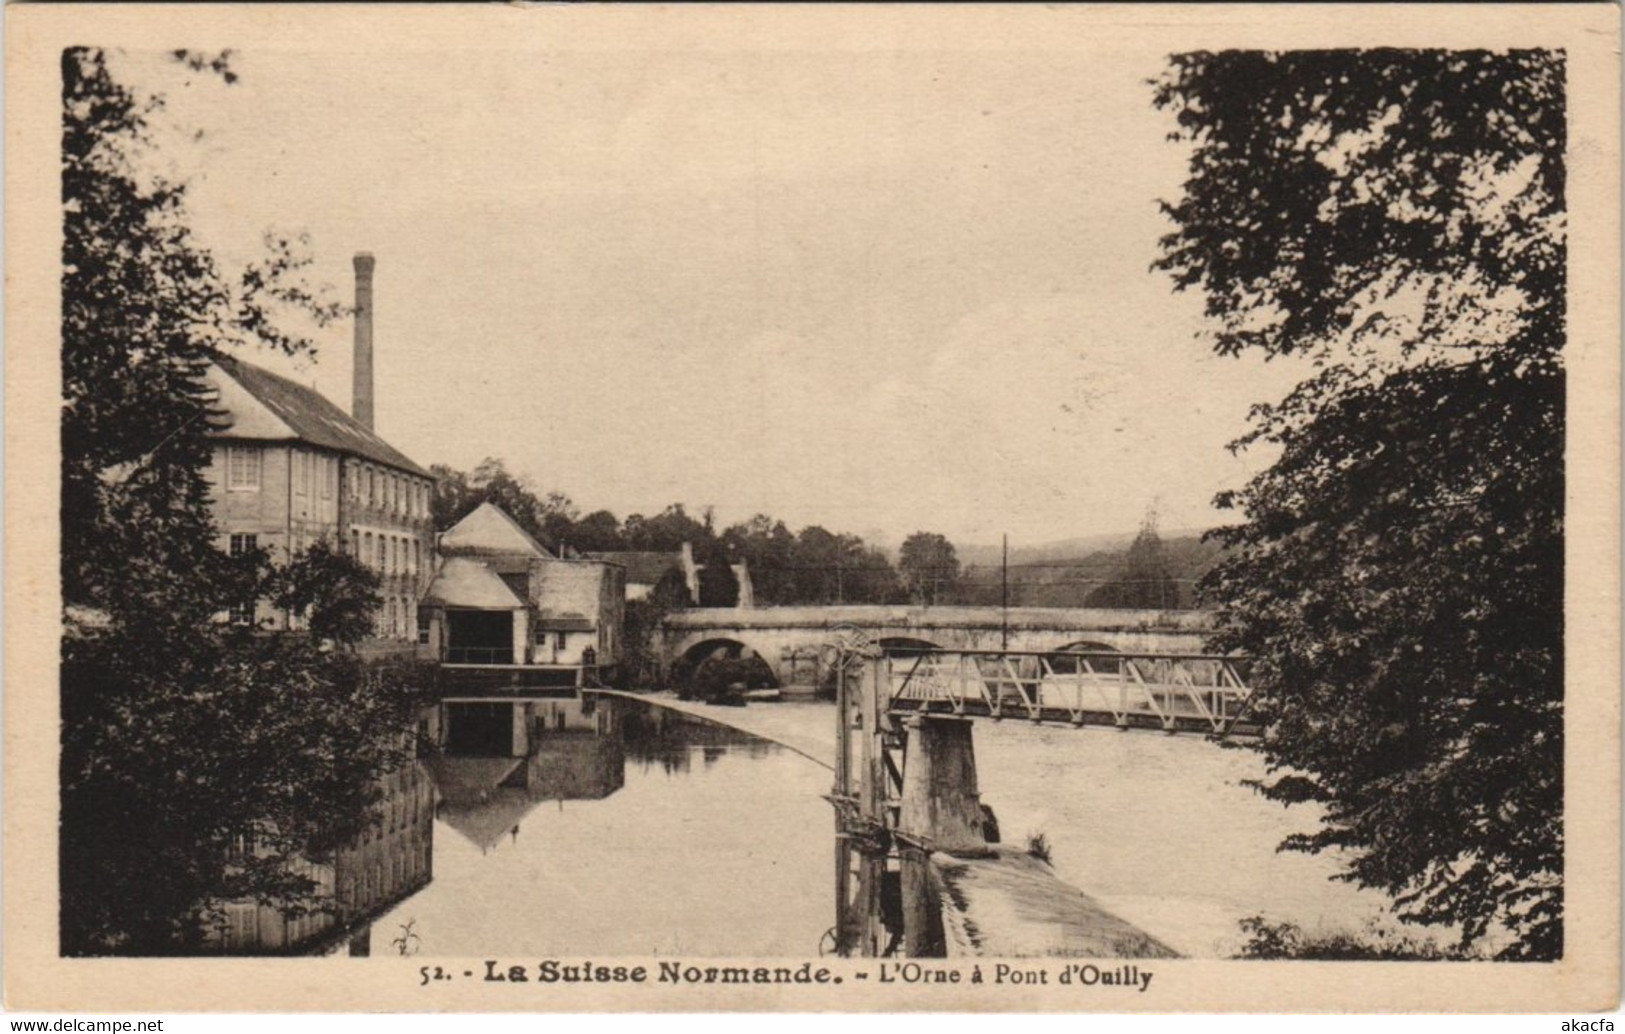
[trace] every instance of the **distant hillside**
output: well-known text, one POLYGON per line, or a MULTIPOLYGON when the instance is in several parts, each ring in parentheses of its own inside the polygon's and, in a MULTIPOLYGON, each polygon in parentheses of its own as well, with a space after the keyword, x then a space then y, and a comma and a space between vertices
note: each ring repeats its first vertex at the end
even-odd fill
MULTIPOLYGON (((1126 577, 1128 549, 1135 536, 1131 533, 1114 536, 1096 536, 1046 544, 1022 550, 1011 549, 1009 576, 1010 606, 1083 607, 1101 605, 1102 588, 1126 577)), ((1213 565, 1222 551, 1217 543, 1203 543, 1200 534, 1180 532, 1162 538, 1164 564, 1175 598, 1169 601, 1176 609, 1193 607, 1195 584, 1213 565)), ((973 605, 996 605, 1001 600, 1001 571, 999 550, 976 547, 959 552, 963 562, 974 556, 976 562, 966 563, 958 595, 960 602, 973 605)))
MULTIPOLYGON (((1135 537, 1137 530, 1109 532, 1032 544, 1011 545, 1010 564, 1078 560, 1100 554, 1124 551, 1135 537)), ((955 543, 956 552, 962 564, 981 566, 996 566, 1000 564, 1002 548, 1001 544, 955 543)), ((1164 535, 1165 543, 1181 538, 1199 539, 1206 529, 1198 528, 1181 528, 1168 530, 1164 535)))

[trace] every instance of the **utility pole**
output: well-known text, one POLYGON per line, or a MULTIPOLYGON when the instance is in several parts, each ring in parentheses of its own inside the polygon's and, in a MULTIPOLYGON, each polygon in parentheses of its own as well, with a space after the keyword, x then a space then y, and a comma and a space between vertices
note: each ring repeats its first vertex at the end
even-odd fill
POLYGON ((1004 533, 1002 541, 1001 583, 1001 650, 1008 650, 1008 610, 1009 606, 1008 581, 1008 534, 1004 533))

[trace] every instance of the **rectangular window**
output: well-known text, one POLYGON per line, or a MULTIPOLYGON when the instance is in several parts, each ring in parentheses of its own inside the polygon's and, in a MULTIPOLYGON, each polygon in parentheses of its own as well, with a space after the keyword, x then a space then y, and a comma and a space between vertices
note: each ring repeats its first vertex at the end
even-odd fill
POLYGON ((227 482, 227 490, 242 491, 260 490, 262 474, 261 452, 258 448, 239 446, 228 446, 226 450, 227 482))
POLYGON ((324 500, 332 499, 334 494, 334 482, 336 478, 336 462, 329 458, 322 458, 321 463, 321 495, 324 500))
MULTIPOLYGON (((249 533, 234 533, 229 536, 229 554, 235 558, 251 552, 257 548, 257 534, 249 533)), ((231 607, 229 611, 229 619, 233 624, 252 625, 255 621, 255 600, 249 599, 231 607)))
POLYGON ((556 634, 556 639, 555 644, 557 649, 563 651, 566 647, 567 634, 561 631, 556 634))
POLYGON ((360 530, 351 529, 351 541, 350 556, 359 561, 364 561, 361 551, 360 530))
POLYGON ((420 613, 417 624, 417 641, 419 645, 427 646, 430 642, 430 622, 427 616, 420 613))
POLYGON ((385 536, 379 535, 378 548, 376 557, 377 569, 381 575, 388 571, 388 556, 387 552, 388 542, 385 536))
POLYGON ((295 493, 300 496, 308 495, 308 458, 302 451, 292 451, 292 477, 295 493))

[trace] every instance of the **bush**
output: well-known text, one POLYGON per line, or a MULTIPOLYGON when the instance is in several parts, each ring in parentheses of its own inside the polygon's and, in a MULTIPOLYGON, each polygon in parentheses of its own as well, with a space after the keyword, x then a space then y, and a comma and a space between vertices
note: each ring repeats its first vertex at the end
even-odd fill
POLYGON ((1460 960, 1472 957, 1426 940, 1419 940, 1399 934, 1373 920, 1368 921, 1363 932, 1356 933, 1345 930, 1308 934, 1299 926, 1290 922, 1270 923, 1261 916, 1252 916, 1240 921, 1241 929, 1250 936, 1237 957, 1245 959, 1299 959, 1338 961, 1383 960, 1425 961, 1460 960))
POLYGON ((1052 864, 1051 847, 1044 832, 1028 834, 1026 845, 1026 853, 1035 859, 1046 864, 1052 864))

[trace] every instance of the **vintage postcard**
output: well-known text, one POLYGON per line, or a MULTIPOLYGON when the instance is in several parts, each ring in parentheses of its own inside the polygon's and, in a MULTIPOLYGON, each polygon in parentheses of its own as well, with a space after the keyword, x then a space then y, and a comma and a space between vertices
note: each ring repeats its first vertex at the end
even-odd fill
POLYGON ((1612 5, 543 6, 18 4, 7 15, 5 1002, 11 1010, 847 1012, 1595 1011, 1619 1002, 1619 9, 1612 5))

